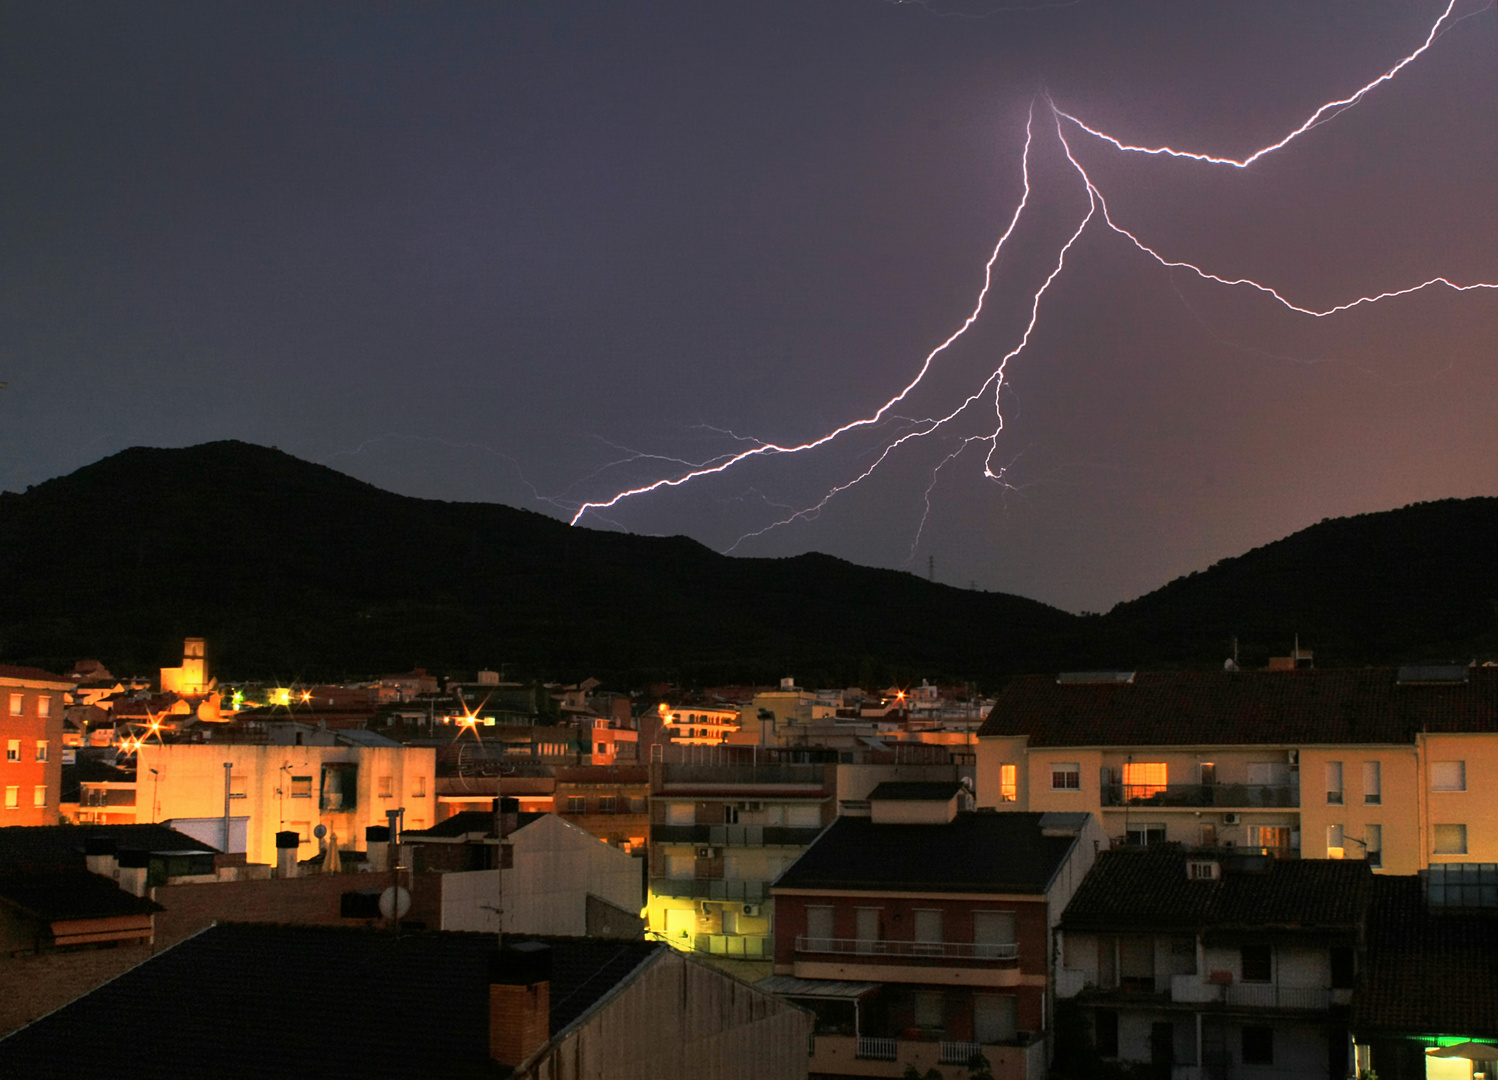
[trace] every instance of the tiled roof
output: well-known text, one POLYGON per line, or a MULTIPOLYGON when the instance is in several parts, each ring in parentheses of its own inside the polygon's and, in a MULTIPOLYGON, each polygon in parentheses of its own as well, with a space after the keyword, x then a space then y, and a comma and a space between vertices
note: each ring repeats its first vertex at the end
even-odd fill
POLYGON ((37 681, 74 684, 75 680, 37 668, 0 664, 0 679, 10 679, 36 682, 37 681))
POLYGON ((99 918, 144 914, 164 910, 160 904, 125 891, 109 878, 82 870, 18 876, 0 876, 0 901, 43 921, 99 918))
MULTIPOLYGON (((70 1078, 105 1073, 112 1078, 213 1075, 224 1079, 299 1075, 338 1078, 409 1076, 456 1078, 503 1077, 509 1072, 488 1058, 488 984, 495 937, 485 934, 432 932, 404 933, 348 928, 219 924, 165 951, 73 1003, 0 1041, 0 1075, 70 1078), (146 1017, 170 1018, 170 1022, 142 1023, 146 1017)), ((551 947, 550 1030, 555 1035, 666 946, 653 942, 543 937, 551 947)))
POLYGON ((1337 743, 1406 743, 1418 732, 1498 732, 1498 669, 1474 668, 1465 683, 1400 684, 1395 669, 1370 668, 1260 672, 1139 672, 1130 684, 1061 684, 1051 675, 1016 679, 1000 695, 979 736, 1027 735, 1031 746, 1316 744, 1337 743))
POLYGON ((868 796, 869 800, 916 801, 947 801, 963 789, 963 785, 956 781, 888 781, 878 784, 868 796))
POLYGON ((1362 1039, 1376 1034, 1444 1035, 1487 1040, 1498 1040, 1498 911, 1426 910, 1420 880, 1417 876, 1381 876, 1374 879, 1367 931, 1367 965, 1353 1004, 1351 1030, 1362 1039))
POLYGON ((1368 903, 1371 874, 1364 860, 1284 860, 1226 855, 1218 860, 1224 871, 1218 880, 1191 880, 1187 873, 1188 854, 1180 844, 1168 843, 1103 851, 1063 913, 1062 928, 1087 930, 1132 929, 1179 931, 1236 928, 1275 929, 1349 929, 1357 926, 1368 903))
POLYGON ((92 824, 88 825, 14 826, 0 828, 0 864, 7 872, 36 871, 47 869, 80 869, 84 867, 85 842, 91 838, 104 837, 114 841, 119 849, 143 851, 193 851, 217 853, 217 849, 165 825, 153 824, 92 824))
POLYGON ((940 824, 874 823, 869 817, 838 817, 774 884, 774 888, 880 890, 909 890, 933 892, 1043 893, 1076 841, 1072 836, 1044 836, 1039 824, 1040 814, 1017 813, 959 813, 951 822, 940 824))

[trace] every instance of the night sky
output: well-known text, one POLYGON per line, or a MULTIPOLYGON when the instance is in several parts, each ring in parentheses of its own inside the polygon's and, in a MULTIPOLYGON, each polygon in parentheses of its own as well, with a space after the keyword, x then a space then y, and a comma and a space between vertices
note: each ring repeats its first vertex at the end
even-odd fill
MULTIPOLYGON (((702 481, 633 498, 583 518, 591 527, 688 534, 717 549, 762 556, 814 550, 936 577, 1094 611, 1326 518, 1450 496, 1498 495, 1498 290, 1432 289, 1320 319, 1290 312, 1262 294, 1161 267, 1095 218, 1072 246, 1003 385, 1004 428, 992 447, 960 440, 993 433, 993 401, 908 444, 815 515, 746 539, 869 469, 884 446, 974 394, 1024 334, 1034 296, 1089 208, 1086 187, 1063 153, 1047 100, 1128 142, 1240 157, 1284 136, 1325 102, 1354 92, 1422 44, 1445 0, 1082 1, 1030 10, 994 1, 479 4, 4 4, 0 17, 0 382, 0 488, 19 490, 133 445, 182 446, 225 437, 261 442, 412 496, 505 502, 557 516, 763 440, 799 444, 880 409, 974 310, 989 257, 1020 203, 1026 118, 1034 112, 1029 201, 996 266, 982 316, 887 419, 806 454, 757 457, 702 481)), ((1444 275, 1455 283, 1498 282, 1498 24, 1491 2, 1460 0, 1446 30, 1420 58, 1340 115, 1244 170, 1121 152, 1067 124, 1062 131, 1119 223, 1159 252, 1228 278, 1251 277, 1317 309, 1444 275)))

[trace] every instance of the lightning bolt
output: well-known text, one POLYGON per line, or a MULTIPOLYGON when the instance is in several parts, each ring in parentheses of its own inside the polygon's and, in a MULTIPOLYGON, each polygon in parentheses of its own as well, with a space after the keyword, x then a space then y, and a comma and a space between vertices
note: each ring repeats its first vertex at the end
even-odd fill
POLYGON ((992 395, 992 428, 985 434, 960 434, 958 446, 933 467, 912 549, 912 558, 931 512, 931 496, 942 469, 975 443, 987 444, 981 473, 985 479, 1007 486, 1004 466, 995 471, 993 462, 1005 424, 1001 407, 1008 365, 1029 345, 1038 325, 1043 298, 1065 267, 1068 254, 1095 217, 1167 269, 1188 269, 1204 280, 1231 287, 1247 287, 1266 295, 1290 311, 1318 319, 1439 286, 1458 292, 1498 289, 1498 283, 1459 284, 1443 276, 1358 297, 1322 309, 1296 302, 1272 286, 1253 279, 1224 276, 1188 261, 1165 256, 1114 220, 1103 195, 1073 152, 1062 125, 1066 122, 1124 152, 1180 158, 1243 169, 1345 111, 1427 52, 1440 34, 1460 19, 1452 20, 1457 0, 1450 0, 1421 45, 1383 73, 1348 96, 1324 103, 1288 135, 1240 159, 1172 148, 1135 146, 1088 124, 1046 98, 1065 157, 1082 180, 1088 200, 1087 212, 1057 252, 1054 265, 1031 298, 1029 318, 1017 343, 1001 359, 979 388, 942 416, 900 417, 892 411, 926 379, 937 359, 979 321, 992 286, 995 264, 1019 223, 1031 197, 1030 156, 1033 143, 1034 102, 1028 112, 1021 163, 1023 192, 1012 216, 985 265, 983 282, 973 309, 957 329, 926 355, 913 380, 870 415, 851 421, 807 442, 787 445, 764 441, 695 466, 683 461, 684 472, 621 491, 605 501, 581 503, 571 520, 576 525, 586 514, 618 506, 622 501, 724 472, 754 458, 805 453, 827 445, 849 433, 899 418, 910 428, 884 444, 872 461, 852 478, 831 486, 819 500, 759 529, 741 535, 726 551, 731 553, 744 542, 795 522, 815 519, 832 500, 870 477, 906 444, 939 432, 992 395))

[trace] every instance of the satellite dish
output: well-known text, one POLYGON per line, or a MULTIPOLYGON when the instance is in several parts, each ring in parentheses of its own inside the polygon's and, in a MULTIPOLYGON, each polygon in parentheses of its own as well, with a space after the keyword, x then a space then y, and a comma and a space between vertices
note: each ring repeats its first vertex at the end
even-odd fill
POLYGON ((320 840, 324 838, 327 834, 327 826, 320 824, 314 828, 313 832, 315 837, 320 840))
POLYGON ((381 894, 379 901, 379 910, 386 919, 396 919, 403 918, 410 909, 411 899, 410 893, 406 889, 397 887, 387 887, 381 894))

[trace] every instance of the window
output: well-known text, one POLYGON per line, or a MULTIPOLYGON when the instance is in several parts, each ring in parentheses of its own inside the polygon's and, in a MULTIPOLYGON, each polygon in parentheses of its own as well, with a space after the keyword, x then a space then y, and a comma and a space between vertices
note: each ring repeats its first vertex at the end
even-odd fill
POLYGON ((1241 958, 1241 977, 1243 982, 1252 982, 1267 983, 1272 981, 1272 951, 1269 945, 1244 945, 1240 947, 1241 958))
POLYGON ((628 796, 628 812, 632 814, 643 814, 647 812, 647 801, 645 797, 641 796, 628 796))
POLYGON ((725 805, 723 808, 723 819, 725 824, 737 824, 739 819, 739 808, 733 805, 725 805))
POLYGON ((693 803, 674 802, 667 804, 667 823, 671 825, 690 825, 695 824, 695 809, 693 803))
POLYGON ((1342 805, 1344 801, 1343 794, 1343 763, 1339 761, 1328 761, 1325 766, 1326 774, 1326 800, 1328 805, 1342 805))
POLYGON ((24 705, 24 695, 20 693, 11 693, 9 701, 9 707, 10 715, 15 716, 23 715, 24 705))
POLYGON ((312 792, 312 776, 292 776, 290 793, 292 798, 311 798, 312 792))
POLYGON ((246 798, 246 780, 243 774, 231 774, 229 789, 230 798, 236 798, 241 799, 246 798))
POLYGON ((1354 985, 1355 968, 1354 951, 1351 947, 1331 947, 1330 955, 1331 987, 1335 989, 1351 989, 1354 985))
POLYGON ((418 775, 414 780, 412 786, 412 798, 425 798, 427 793, 426 788, 426 777, 423 775, 418 775))
POLYGON ((1001 764, 1000 769, 1000 802, 1017 802, 1017 766, 1013 764, 1001 764))
POLYGON ((1245 1065, 1273 1065, 1273 1029, 1268 1027, 1256 1027, 1244 1026, 1242 1030, 1242 1060, 1245 1065))
POLYGON ((1016 1037, 1017 1025, 1017 1002, 1015 997, 986 994, 976 994, 973 999, 975 1040, 981 1044, 988 1044, 1012 1041, 1016 1037))
POLYGON ((37 698, 36 704, 37 716, 41 718, 45 718, 50 717, 52 701, 50 696, 42 695, 37 698))
POLYGON ((821 823, 821 807, 815 804, 798 804, 787 807, 786 820, 787 826, 804 828, 811 827, 819 827, 821 823))
POLYGON ((944 1024, 944 994, 940 991, 917 990, 913 993, 914 1021, 917 1028, 929 1030, 941 1029, 944 1024))
POLYGON ((1094 1018, 1094 1036, 1097 1053, 1102 1057, 1109 1058, 1117 1057, 1119 1052, 1118 1025, 1118 1015, 1116 1011, 1107 1009, 1097 1009, 1094 1018))
POLYGON ((1290 827, 1281 826, 1249 826, 1249 846, 1261 848, 1290 848, 1290 827))
POLYGON ((1381 765, 1379 761, 1364 761, 1363 766, 1363 777, 1364 803, 1368 805, 1376 805, 1381 804, 1381 765))
POLYGON ((1463 824, 1435 824, 1433 828, 1434 845, 1433 850, 1435 854, 1455 855, 1467 855, 1467 826, 1463 824))
POLYGON ((1166 842, 1166 828, 1164 824, 1158 823, 1141 823, 1129 825, 1126 829, 1126 844, 1141 846, 1152 844, 1158 844, 1166 842))
POLYGON ((324 764, 321 770, 321 791, 320 810, 327 812, 347 812, 355 810, 357 805, 357 764, 350 763, 324 764))
POLYGON ((1381 868, 1382 862, 1381 852, 1382 842, 1382 828, 1380 824, 1367 824, 1365 830, 1366 858, 1371 868, 1381 868))
POLYGON ((1252 786, 1273 786, 1280 780, 1281 772, 1281 767, 1278 763, 1266 762, 1248 762, 1247 767, 1247 783, 1252 786))
POLYGON ((39 740, 36 742, 35 755, 36 762, 47 762, 49 759, 49 745, 47 740, 39 740))
POLYGON ((393 777, 389 775, 383 775, 378 777, 377 782, 377 795, 381 798, 389 798, 393 797, 393 777))
POLYGON ((33 805, 36 807, 46 807, 46 789, 45 785, 36 785, 34 788, 34 794, 33 805))
POLYGON ((1155 989, 1155 958, 1154 939, 1148 936, 1127 935, 1118 937, 1118 974, 1121 987, 1150 992, 1155 989))
POLYGON ((1431 763, 1431 791, 1466 791, 1465 761, 1437 761, 1431 763))
POLYGON ((808 905, 806 909, 807 921, 807 938, 825 940, 834 938, 833 907, 825 905, 808 905))
POLYGON ((1327 826, 1327 857, 1334 859, 1342 858, 1345 852, 1344 835, 1344 827, 1340 824, 1332 824, 1327 826))
POLYGON ((1072 763, 1052 763, 1052 790, 1080 790, 1080 763, 1070 762, 1072 763))
POLYGON ((599 800, 598 812, 602 814, 613 814, 617 812, 617 796, 601 796, 599 800))
POLYGON ((1188 879, 1193 880, 1218 880, 1221 876, 1221 864, 1214 860, 1191 860, 1187 862, 1188 879))
POLYGON ((1126 798, 1146 798, 1167 791, 1167 764, 1162 762, 1148 762, 1146 763, 1127 763, 1123 765, 1122 774, 1126 798))
POLYGON ((7 744, 7 749, 6 760, 9 762, 20 762, 20 739, 10 739, 7 744))
POLYGON ((17 809, 19 806, 19 786, 7 786, 5 790, 5 809, 17 809))
POLYGON ((299 838, 299 843, 304 844, 308 843, 312 840, 311 827, 311 823, 307 821, 290 821, 286 823, 286 830, 296 832, 299 838))
POLYGON ((567 808, 566 812, 570 814, 581 814, 585 812, 586 806, 586 801, 584 796, 567 796, 567 808))
POLYGON ((1200 784, 1203 786, 1212 786, 1216 784, 1216 767, 1214 762, 1200 762, 1200 784))
POLYGON ((595 754, 602 755, 608 755, 608 744, 605 742, 595 742, 595 754))
POLYGON ((919 943, 939 943, 943 941, 943 912, 939 909, 917 909, 914 914, 914 940, 919 943))
POLYGON ((974 925, 973 939, 978 948, 975 950, 978 956, 991 958, 999 956, 1001 946, 1011 946, 1017 941, 1015 916, 1012 912, 992 911, 975 911, 973 915, 974 925))
POLYGON ((1204 847, 1215 847, 1217 844, 1217 826, 1212 823, 1203 823, 1200 827, 1200 844, 1204 847))
POLYGON ((860 948, 860 951, 872 951, 871 944, 880 940, 880 924, 881 908, 861 907, 856 909, 856 937, 861 946, 868 945, 868 949, 860 948))
POLYGON ((666 857, 667 869, 667 877, 674 879, 692 879, 695 875, 695 856, 684 854, 671 854, 666 857))

